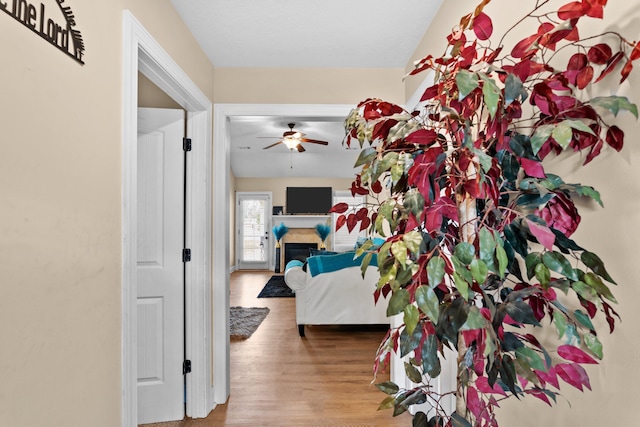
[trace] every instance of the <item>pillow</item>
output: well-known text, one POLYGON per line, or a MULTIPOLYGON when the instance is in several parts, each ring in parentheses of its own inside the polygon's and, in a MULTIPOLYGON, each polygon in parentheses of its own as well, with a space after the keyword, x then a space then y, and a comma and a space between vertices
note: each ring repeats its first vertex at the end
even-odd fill
MULTIPOLYGON (((355 252, 346 252, 333 255, 321 256, 313 256, 308 258, 307 261, 308 271, 312 277, 322 273, 326 273, 339 270, 345 268, 361 265, 364 254, 357 258, 355 252)), ((370 263, 371 266, 377 266, 377 258, 375 253, 370 263)))

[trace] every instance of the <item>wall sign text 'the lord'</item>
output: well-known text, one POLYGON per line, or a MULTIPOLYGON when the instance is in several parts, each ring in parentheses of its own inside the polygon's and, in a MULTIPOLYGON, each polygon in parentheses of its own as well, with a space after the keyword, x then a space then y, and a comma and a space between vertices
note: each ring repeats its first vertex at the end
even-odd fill
POLYGON ((80 31, 74 29, 76 24, 74 15, 69 6, 63 6, 65 0, 55 0, 59 9, 58 11, 55 7, 46 8, 44 3, 37 4, 32 4, 25 0, 0 0, 0 11, 4 12, 13 18, 57 48, 81 64, 84 64, 83 56, 85 48, 80 31))

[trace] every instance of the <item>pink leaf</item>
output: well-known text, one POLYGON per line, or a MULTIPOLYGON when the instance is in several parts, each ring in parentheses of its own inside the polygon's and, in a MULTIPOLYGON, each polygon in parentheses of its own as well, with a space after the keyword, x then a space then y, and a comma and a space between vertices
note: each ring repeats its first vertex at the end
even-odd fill
POLYGON ((584 386, 591 391, 591 388, 588 376, 586 372, 582 366, 575 364, 558 364, 555 368, 557 374, 562 380, 576 388, 582 391, 584 386))
POLYGON ((546 383, 553 385, 556 389, 560 389, 559 383, 555 370, 555 368, 551 368, 548 372, 546 372, 535 370, 534 372, 538 378, 546 383))
POLYGON ((547 396, 545 393, 539 390, 528 390, 527 393, 530 394, 546 403, 550 406, 552 406, 552 405, 547 396))
POLYGON ((488 378, 483 376, 478 378, 475 382, 477 389, 481 392, 487 394, 499 394, 505 396, 507 396, 506 392, 495 382, 492 388, 488 382, 488 378))
POLYGON ((552 251, 555 240, 555 236, 549 228, 545 227, 527 219, 527 223, 529 227, 530 232, 535 236, 539 243, 543 245, 547 250, 552 251))
POLYGON ((597 364, 598 362, 581 349, 570 345, 563 345, 559 346, 557 350, 559 355, 566 360, 578 363, 585 364, 597 364))
POLYGON ((537 178, 547 178, 543 168, 542 164, 539 162, 525 158, 524 157, 520 159, 520 163, 522 167, 527 174, 529 176, 537 178))
POLYGON ((493 31, 493 27, 491 19, 488 15, 481 11, 475 18, 473 22, 473 30, 477 38, 481 40, 486 40, 490 38, 493 31))
POLYGON ((483 410, 482 402, 479 397, 476 389, 472 387, 468 387, 467 392, 467 408, 477 417, 479 417, 483 410))

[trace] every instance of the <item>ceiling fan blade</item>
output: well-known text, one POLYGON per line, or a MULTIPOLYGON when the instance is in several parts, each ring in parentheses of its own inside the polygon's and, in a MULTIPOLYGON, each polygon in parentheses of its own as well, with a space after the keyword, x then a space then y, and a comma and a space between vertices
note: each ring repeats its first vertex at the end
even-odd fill
POLYGON ((282 143, 283 141, 281 140, 277 142, 268 146, 267 146, 262 149, 268 149, 273 147, 277 145, 282 143))
POLYGON ((294 148, 298 149, 296 150, 301 153, 302 152, 307 151, 304 148, 301 144, 299 144, 294 148))
POLYGON ((304 138, 300 138, 300 141, 306 143, 311 143, 323 145, 328 145, 328 143, 327 141, 323 141, 310 139, 304 138))

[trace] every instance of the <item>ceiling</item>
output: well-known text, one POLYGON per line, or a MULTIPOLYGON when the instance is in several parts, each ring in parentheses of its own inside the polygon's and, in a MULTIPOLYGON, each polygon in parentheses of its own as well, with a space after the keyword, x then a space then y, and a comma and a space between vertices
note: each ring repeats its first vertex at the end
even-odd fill
MULTIPOLYGON (((219 67, 348 68, 404 68, 443 0, 174 0, 170 0, 214 66, 219 67)), ((266 111, 265 115, 234 117, 231 121, 231 167, 236 177, 354 177, 353 164, 360 150, 347 150, 341 145, 344 135, 343 118, 328 118, 293 116, 286 117, 269 115, 266 111), (328 141, 328 146, 304 144, 305 153, 291 152, 281 144, 268 150, 262 148, 277 141, 290 122, 296 123, 295 130, 305 133, 307 138, 328 141)))

